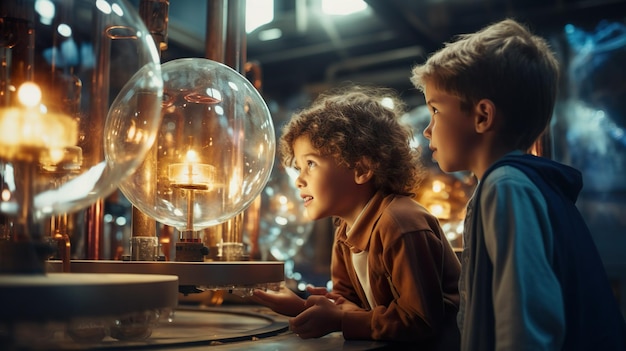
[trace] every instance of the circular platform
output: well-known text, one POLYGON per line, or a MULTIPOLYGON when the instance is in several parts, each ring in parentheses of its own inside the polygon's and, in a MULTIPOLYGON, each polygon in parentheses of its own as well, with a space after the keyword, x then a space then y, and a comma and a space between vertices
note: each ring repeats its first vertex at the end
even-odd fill
POLYGON ((186 307, 182 306, 175 312, 170 322, 162 320, 152 328, 150 337, 144 339, 126 340, 114 339, 110 334, 96 340, 76 339, 70 331, 70 325, 18 325, 13 329, 16 333, 12 346, 16 349, 56 350, 160 350, 183 349, 196 346, 214 346, 243 341, 251 341, 278 335, 288 331, 288 320, 273 313, 262 313, 261 310, 248 307, 244 310, 221 307, 186 307))
POLYGON ((67 320, 77 317, 89 317, 118 316, 141 311, 176 307, 178 303, 178 277, 172 275, 62 273, 51 273, 44 275, 0 275, 0 322, 26 321, 67 320))
MULTIPOLYGON (((71 260, 70 271, 77 273, 106 273, 161 274, 178 276, 179 285, 192 285, 220 289, 235 287, 253 287, 269 283, 279 283, 284 281, 284 263, 279 261, 230 261, 224 262, 220 261, 200 262, 158 261, 127 261, 105 260, 71 260)), ((63 264, 59 261, 47 261, 48 272, 60 272, 63 264)))

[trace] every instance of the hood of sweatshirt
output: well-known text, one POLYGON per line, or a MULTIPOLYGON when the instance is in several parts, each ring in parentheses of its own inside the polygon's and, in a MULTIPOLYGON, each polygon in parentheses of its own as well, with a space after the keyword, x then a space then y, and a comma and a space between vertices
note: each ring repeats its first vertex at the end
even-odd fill
MULTIPOLYGON (((550 159, 529 154, 515 153, 510 153, 494 163, 485 173, 484 177, 494 169, 503 165, 508 165, 520 168, 522 170, 534 171, 535 176, 539 177, 547 184, 556 191, 575 203, 583 185, 582 174, 576 169, 550 159)), ((532 180, 533 176, 527 172, 525 172, 532 180)))

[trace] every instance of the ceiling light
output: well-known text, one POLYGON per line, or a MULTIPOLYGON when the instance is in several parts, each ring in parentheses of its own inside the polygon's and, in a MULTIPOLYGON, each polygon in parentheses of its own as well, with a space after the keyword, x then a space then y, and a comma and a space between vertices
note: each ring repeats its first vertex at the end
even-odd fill
POLYGON ((278 28, 273 28, 265 30, 264 30, 258 33, 258 36, 259 40, 264 41, 268 41, 278 39, 283 36, 282 35, 282 30, 278 28))
POLYGON ((323 13, 331 15, 348 15, 365 10, 369 6, 362 0, 345 0, 341 1, 331 0, 322 0, 321 5, 323 13))
POLYGON ((272 22, 274 18, 274 0, 257 0, 253 1, 248 1, 246 4, 246 32, 250 33, 259 27, 265 24, 272 22))

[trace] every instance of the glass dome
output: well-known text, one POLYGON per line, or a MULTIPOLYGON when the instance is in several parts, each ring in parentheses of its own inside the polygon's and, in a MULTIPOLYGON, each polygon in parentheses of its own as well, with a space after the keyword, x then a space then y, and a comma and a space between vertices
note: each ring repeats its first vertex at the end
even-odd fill
POLYGON ((136 172, 121 183, 120 189, 132 204, 151 218, 182 231, 197 231, 226 221, 246 209, 259 194, 268 181, 273 166, 276 146, 273 122, 268 108, 260 94, 246 78, 226 65, 205 58, 184 58, 167 62, 161 66, 164 85, 163 110, 163 121, 156 141, 141 167, 136 172))
POLYGON ((154 42, 136 10, 124 0, 25 0, 21 1, 3 1, 0 5, 0 214, 17 221, 34 223, 43 218, 76 211, 93 203, 114 191, 122 178, 133 172, 139 165, 154 141, 161 118, 162 82, 159 56, 154 42))

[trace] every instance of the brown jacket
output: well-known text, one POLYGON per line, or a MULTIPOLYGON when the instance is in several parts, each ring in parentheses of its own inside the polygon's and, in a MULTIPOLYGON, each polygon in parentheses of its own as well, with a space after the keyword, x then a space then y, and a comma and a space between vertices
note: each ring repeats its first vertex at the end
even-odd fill
POLYGON ((350 239, 346 235, 346 223, 340 223, 336 231, 332 259, 332 271, 333 291, 367 310, 347 312, 342 322, 343 336, 347 339, 363 339, 405 341, 434 350, 458 350, 458 329, 456 325, 456 315, 459 303, 458 284, 460 265, 436 218, 410 197, 397 195, 385 195, 379 192, 373 197, 365 211, 351 230, 350 239), (351 262, 351 251, 368 251, 368 259, 370 283, 377 306, 371 309, 351 262))

